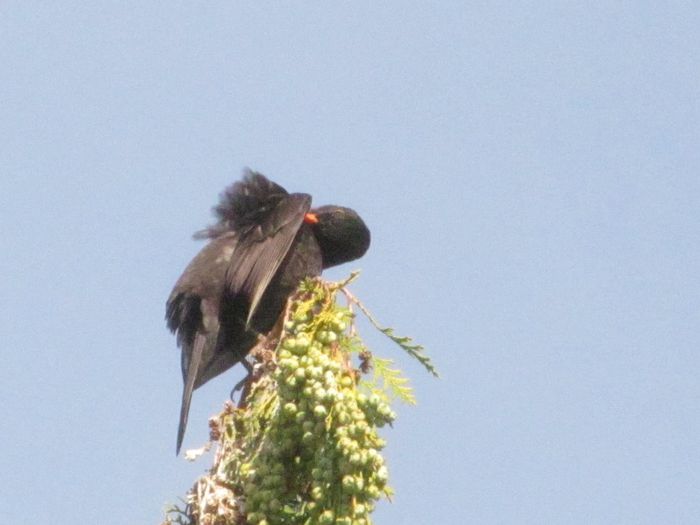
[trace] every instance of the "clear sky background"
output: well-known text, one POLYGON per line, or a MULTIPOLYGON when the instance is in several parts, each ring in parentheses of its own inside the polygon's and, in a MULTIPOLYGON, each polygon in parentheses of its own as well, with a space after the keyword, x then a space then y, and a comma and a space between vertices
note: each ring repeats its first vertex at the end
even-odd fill
MULTIPOLYGON (((220 191, 250 166, 291 190, 312 193, 315 204, 334 203, 355 207, 371 228, 374 242, 365 259, 328 273, 334 280, 359 267, 364 272, 352 289, 381 320, 425 345, 443 374, 434 381, 387 339, 363 329, 375 353, 394 357, 414 380, 419 406, 401 407, 386 450, 396 498, 376 511, 380 525, 430 523, 605 524, 697 523, 700 519, 700 281, 697 274, 700 257, 700 13, 695 2, 178 2, 2 2, 0 6, 0 289, 2 293, 0 392, 0 503, 3 523, 158 524, 165 504, 183 495, 208 462, 189 464, 174 454, 181 385, 178 350, 163 321, 164 303, 176 279, 200 246, 189 235, 209 222, 220 191)), ((199 446, 207 437, 207 416, 217 411, 242 372, 236 369, 195 392, 185 446, 199 446)))

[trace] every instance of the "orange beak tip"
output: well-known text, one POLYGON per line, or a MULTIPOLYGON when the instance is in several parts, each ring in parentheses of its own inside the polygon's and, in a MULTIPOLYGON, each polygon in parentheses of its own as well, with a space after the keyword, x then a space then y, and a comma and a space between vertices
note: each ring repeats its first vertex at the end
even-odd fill
POLYGON ((308 224, 317 224, 319 221, 317 214, 311 213, 310 212, 305 214, 304 218, 304 222, 308 224))

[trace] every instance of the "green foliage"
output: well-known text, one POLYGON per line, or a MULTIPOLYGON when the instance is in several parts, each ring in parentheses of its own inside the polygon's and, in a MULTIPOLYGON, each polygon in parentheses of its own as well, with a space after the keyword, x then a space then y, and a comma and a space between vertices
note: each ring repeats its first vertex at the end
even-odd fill
POLYGON ((397 336, 392 328, 381 326, 377 320, 361 302, 348 291, 344 290, 345 294, 351 302, 357 305, 374 327, 388 337, 397 344, 405 351, 420 362, 426 369, 429 372, 437 378, 439 375, 431 360, 425 353, 424 347, 414 343, 410 337, 404 336, 397 336))
POLYGON ((372 359, 374 374, 372 381, 363 381, 363 384, 368 387, 373 394, 384 396, 388 393, 409 404, 416 404, 417 402, 412 388, 408 385, 409 381, 408 378, 404 377, 399 369, 391 368, 393 361, 389 359, 384 359, 374 356, 372 359))
POLYGON ((219 442, 215 463, 208 476, 201 478, 190 493, 185 511, 172 510, 169 523, 225 525, 313 525, 318 524, 371 525, 370 516, 378 500, 391 494, 388 484, 388 474, 381 451, 385 444, 377 430, 393 422, 396 416, 389 403, 391 397, 410 403, 417 402, 407 380, 390 360, 373 357, 356 335, 351 304, 357 304, 375 325, 435 373, 422 348, 379 327, 365 309, 343 286, 355 278, 354 274, 345 282, 329 284, 317 279, 303 281, 277 331, 251 353, 257 362, 240 407, 229 404, 221 414, 210 422, 214 440, 219 442), (348 306, 340 305, 335 299, 339 289, 349 298, 348 306))

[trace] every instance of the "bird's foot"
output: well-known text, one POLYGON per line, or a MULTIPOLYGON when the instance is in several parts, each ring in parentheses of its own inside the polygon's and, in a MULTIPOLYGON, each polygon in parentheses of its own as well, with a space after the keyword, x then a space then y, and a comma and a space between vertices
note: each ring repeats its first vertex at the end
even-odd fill
POLYGON ((253 377, 253 366, 245 358, 240 361, 246 369, 247 373, 245 377, 236 384, 231 391, 229 396, 231 401, 236 404, 235 395, 238 391, 242 391, 240 398, 237 404, 239 407, 243 406, 245 397, 246 397, 248 389, 248 385, 253 377))

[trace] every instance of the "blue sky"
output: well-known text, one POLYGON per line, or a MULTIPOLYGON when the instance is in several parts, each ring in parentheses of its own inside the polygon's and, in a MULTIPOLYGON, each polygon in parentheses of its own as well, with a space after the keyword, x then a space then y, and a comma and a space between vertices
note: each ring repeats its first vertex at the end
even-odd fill
MULTIPOLYGON (((700 227, 700 38, 700 12, 692 2, 512 2, 352 2, 283 4, 270 2, 9 2, 0 5, 0 280, 5 314, 0 317, 1 470, 6 478, 0 499, 7 523, 159 523, 165 503, 183 494, 207 463, 189 464, 173 455, 181 386, 178 351, 163 322, 164 300, 185 265, 200 247, 189 235, 208 223, 219 192, 250 165, 292 191, 311 192, 316 204, 337 203, 358 209, 372 230, 373 245, 363 260, 328 273, 335 280, 360 267, 363 275, 352 289, 380 319, 424 344, 443 373, 436 382, 382 336, 363 329, 375 353, 394 358, 414 380, 419 406, 401 408, 386 451, 397 498, 376 511, 378 524, 452 523, 692 523, 700 519, 700 354, 700 227)), ((185 446, 197 446, 207 438, 207 423, 242 373, 236 369, 195 392, 185 446)))

